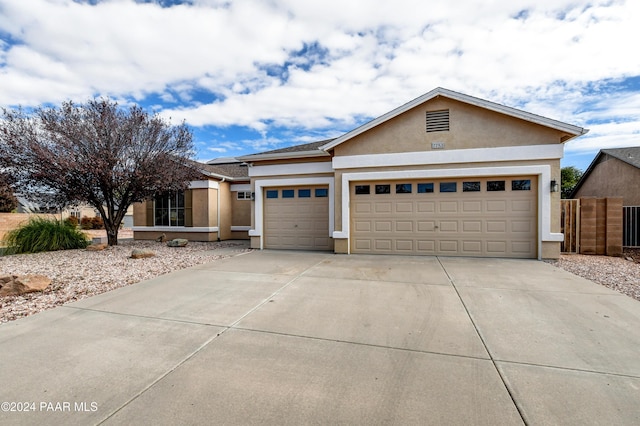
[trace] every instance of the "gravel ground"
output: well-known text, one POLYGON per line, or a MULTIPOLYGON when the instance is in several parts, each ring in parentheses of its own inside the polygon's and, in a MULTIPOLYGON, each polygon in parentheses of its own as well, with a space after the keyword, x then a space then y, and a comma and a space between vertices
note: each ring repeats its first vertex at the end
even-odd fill
POLYGON ((548 261, 552 264, 567 271, 619 292, 640 301, 640 249, 625 249, 623 257, 614 257, 583 255, 562 255, 558 261, 548 261))
MULTIPOLYGON (((238 245, 238 242, 216 242, 206 243, 190 242, 185 248, 169 248, 166 244, 149 241, 121 241, 118 246, 110 247, 103 251, 72 250, 23 255, 0 256, 0 274, 41 274, 53 279, 51 284, 44 292, 0 298, 0 324, 75 301, 181 269, 213 261, 225 256, 216 253, 216 249, 238 245), (142 259, 130 259, 132 248, 149 248, 157 254, 153 257, 142 259)), ((620 292, 640 301, 640 249, 626 250, 623 258, 579 255, 562 255, 558 261, 549 261, 555 266, 620 292)))
POLYGON ((191 242, 184 248, 172 248, 163 243, 152 241, 121 241, 118 246, 109 247, 103 251, 94 252, 83 250, 71 250, 22 255, 0 256, 0 274, 40 274, 51 278, 52 282, 45 291, 36 293, 0 298, 0 324, 9 321, 135 283, 177 270, 209 262, 227 256, 216 254, 216 249, 238 245, 238 242, 191 242), (156 256, 142 259, 130 259, 132 248, 148 248, 155 252, 156 256))

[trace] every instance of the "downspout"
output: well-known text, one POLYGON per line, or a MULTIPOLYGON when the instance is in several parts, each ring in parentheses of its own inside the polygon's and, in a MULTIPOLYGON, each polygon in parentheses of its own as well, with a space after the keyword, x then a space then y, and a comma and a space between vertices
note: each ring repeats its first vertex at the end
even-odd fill
POLYGON ((221 240, 220 236, 221 228, 220 219, 221 221, 221 203, 220 205, 221 198, 220 194, 221 188, 221 184, 225 182, 226 178, 223 177, 219 184, 219 186, 217 192, 217 227, 218 225, 217 241, 220 242, 221 240))

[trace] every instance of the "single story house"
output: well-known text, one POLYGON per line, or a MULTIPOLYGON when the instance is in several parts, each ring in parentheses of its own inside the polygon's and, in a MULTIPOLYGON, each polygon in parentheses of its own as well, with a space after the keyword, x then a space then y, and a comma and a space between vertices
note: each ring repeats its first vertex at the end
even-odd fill
POLYGON ((165 239, 183 238, 193 241, 215 241, 233 239, 248 239, 248 231, 251 227, 251 204, 252 194, 248 174, 247 165, 233 158, 227 158, 205 164, 197 163, 203 179, 191 182, 188 190, 175 194, 162 194, 149 201, 134 204, 133 223, 133 239, 148 240, 156 239, 164 235, 165 239))
POLYGON ((605 149, 600 150, 573 190, 570 198, 596 197, 600 198, 613 197, 623 197, 623 206, 640 206, 640 186, 636 184, 640 181, 640 146, 627 148, 605 149))
POLYGON ((564 143, 587 132, 583 128, 442 88, 437 88, 337 138, 244 156, 238 159, 224 159, 200 165, 203 179, 192 183, 185 193, 157 196, 154 200, 134 205, 134 239, 177 238, 202 241, 250 238, 252 248, 269 249, 323 250, 346 254, 353 253, 533 258, 558 258, 563 237, 560 231, 560 194, 557 190, 560 179, 560 161, 564 152, 564 143))
POLYGON ((239 157, 248 166, 249 184, 242 184, 252 195, 249 234, 253 248, 323 250, 346 254, 353 253, 531 258, 558 258, 563 237, 560 231, 560 192, 556 192, 560 179, 560 161, 564 152, 564 143, 587 132, 583 128, 442 88, 437 88, 335 139, 239 157))

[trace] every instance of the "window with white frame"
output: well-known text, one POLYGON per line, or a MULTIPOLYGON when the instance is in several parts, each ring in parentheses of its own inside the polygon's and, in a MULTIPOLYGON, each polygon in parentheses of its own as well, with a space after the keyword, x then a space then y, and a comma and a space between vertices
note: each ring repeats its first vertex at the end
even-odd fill
POLYGON ((237 194, 237 200, 251 200, 252 198, 251 193, 252 195, 251 191, 238 191, 237 194))

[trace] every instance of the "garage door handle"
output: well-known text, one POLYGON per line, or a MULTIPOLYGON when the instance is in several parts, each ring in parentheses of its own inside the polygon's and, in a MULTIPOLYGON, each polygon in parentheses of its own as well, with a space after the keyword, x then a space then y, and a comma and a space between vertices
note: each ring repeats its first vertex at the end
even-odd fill
POLYGON ((440 227, 436 225, 435 227, 434 225, 434 229, 438 229, 440 227))

